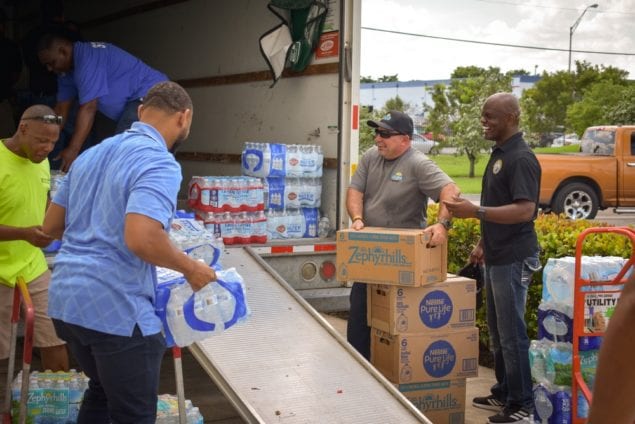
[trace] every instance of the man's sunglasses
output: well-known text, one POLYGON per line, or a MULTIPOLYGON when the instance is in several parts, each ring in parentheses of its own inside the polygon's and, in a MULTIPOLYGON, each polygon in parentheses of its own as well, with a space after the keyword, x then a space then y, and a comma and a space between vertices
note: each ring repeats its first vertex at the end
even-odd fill
POLYGON ((377 129, 375 129, 375 135, 379 135, 381 138, 386 139, 387 139, 393 136, 400 135, 401 135, 401 133, 395 132, 385 131, 377 129))
POLYGON ((44 122, 48 124, 54 124, 61 125, 63 121, 63 117, 62 116, 49 114, 49 115, 38 116, 28 117, 23 117, 22 120, 39 120, 44 122))

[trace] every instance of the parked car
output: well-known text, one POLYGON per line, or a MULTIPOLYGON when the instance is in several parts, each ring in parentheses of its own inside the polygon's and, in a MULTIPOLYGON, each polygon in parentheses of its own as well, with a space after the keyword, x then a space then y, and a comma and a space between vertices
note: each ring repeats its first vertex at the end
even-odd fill
POLYGON ((425 154, 429 154, 432 149, 439 144, 435 141, 431 140, 420 134, 414 133, 412 137, 412 147, 413 147, 425 154))
POLYGON ((580 140, 576 133, 571 133, 564 136, 555 137, 552 143, 552 147, 561 147, 565 145, 576 144, 580 144, 580 140))

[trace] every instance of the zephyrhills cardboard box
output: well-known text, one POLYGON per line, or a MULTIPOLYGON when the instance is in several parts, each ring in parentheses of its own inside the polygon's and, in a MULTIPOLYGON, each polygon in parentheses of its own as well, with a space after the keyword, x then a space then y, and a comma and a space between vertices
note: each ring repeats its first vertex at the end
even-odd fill
POLYGON ((392 284, 416 287, 437 282, 444 281, 447 277, 447 245, 428 247, 430 235, 425 233, 420 229, 392 229, 372 227, 368 227, 359 231, 348 229, 338 231, 336 256, 338 281, 350 281, 381 284, 392 284))
POLYGON ((387 285, 369 285, 368 290, 368 322, 370 326, 392 334, 427 332, 431 330, 451 330, 474 327, 475 323, 476 289, 476 280, 455 276, 449 277, 446 281, 421 287, 406 287, 387 285))
POLYGON ((371 363, 391 382, 401 384, 416 382, 426 382, 435 380, 464 378, 477 376, 478 370, 478 331, 477 327, 472 327, 454 331, 391 335, 378 329, 371 329, 371 363))
POLYGON ((398 390, 418 409, 434 424, 463 424, 465 420, 466 394, 466 379, 455 379, 453 380, 441 380, 429 382, 413 383, 397 385, 398 390))

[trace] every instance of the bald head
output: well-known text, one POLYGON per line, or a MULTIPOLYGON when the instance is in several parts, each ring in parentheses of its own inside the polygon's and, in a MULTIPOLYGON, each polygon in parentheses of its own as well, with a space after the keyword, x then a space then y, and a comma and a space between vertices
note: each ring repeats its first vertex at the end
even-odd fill
POLYGON ((27 120, 47 115, 55 115, 54 110, 50 107, 46 105, 41 104, 37 104, 29 107, 24 111, 22 115, 21 120, 27 120))
POLYGON ((520 116, 520 108, 518 100, 512 93, 500 92, 492 95, 486 100, 485 104, 492 102, 497 108, 505 113, 514 116, 518 123, 520 116))
POLYGON ((517 98, 512 93, 496 93, 488 98, 483 105, 481 113, 481 122, 483 129, 484 137, 489 140, 496 141, 497 144, 502 144, 512 136, 519 131, 520 109, 517 98))
POLYGON ((26 158, 35 163, 39 163, 45 160, 47 156, 53 149, 56 142, 59 137, 61 126, 56 122, 55 113, 49 106, 43 105, 34 105, 25 110, 20 120, 16 133, 9 139, 5 140, 5 145, 13 152, 17 155, 26 158))

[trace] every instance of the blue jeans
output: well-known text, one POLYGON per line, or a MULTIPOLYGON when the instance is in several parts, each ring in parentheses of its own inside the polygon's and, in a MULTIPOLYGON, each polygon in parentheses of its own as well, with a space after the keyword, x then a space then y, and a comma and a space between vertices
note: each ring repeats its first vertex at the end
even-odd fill
POLYGON ((347 323, 347 341, 363 356, 370 361, 370 328, 367 322, 367 285, 362 283, 353 283, 350 294, 350 302, 349 317, 347 323))
POLYGON ((156 420, 157 397, 161 363, 166 347, 163 335, 159 333, 143 337, 137 325, 131 337, 112 335, 53 319, 54 326, 59 337, 67 342, 69 348, 83 371, 89 378, 89 384, 79 411, 78 424, 118 424, 122 423, 137 424, 154 424, 156 420))
POLYGON ((523 407, 531 411, 533 407, 532 384, 528 354, 529 342, 525 320, 525 312, 528 287, 534 272, 540 269, 540 263, 537 254, 522 261, 504 265, 485 265, 485 282, 487 305, 487 319, 490 338, 490 346, 494 354, 496 383, 491 389, 492 394, 508 407, 514 408, 523 407))

